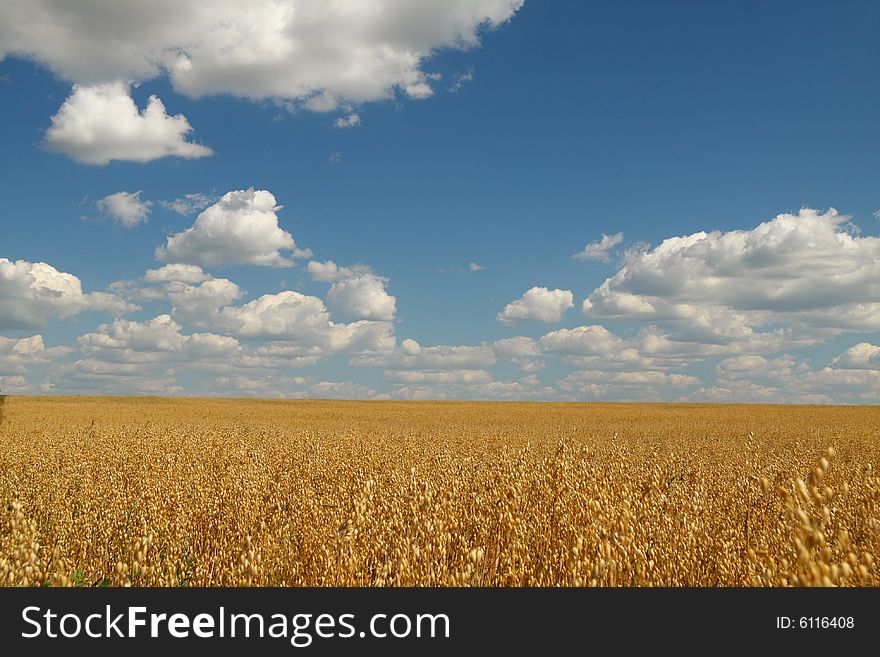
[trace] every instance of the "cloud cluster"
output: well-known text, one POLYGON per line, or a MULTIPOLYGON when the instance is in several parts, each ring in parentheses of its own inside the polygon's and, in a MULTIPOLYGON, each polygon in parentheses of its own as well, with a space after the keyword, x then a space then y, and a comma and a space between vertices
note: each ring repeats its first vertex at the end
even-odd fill
POLYGON ((875 403, 880 396, 880 364, 875 357, 880 348, 869 343, 859 343, 830 360, 830 364, 816 369, 807 362, 790 356, 771 358, 759 356, 744 356, 722 360, 715 368, 716 378, 712 385, 691 392, 691 399, 707 401, 796 403, 812 404, 839 403, 875 403))
POLYGON ((102 198, 96 201, 96 207, 105 215, 122 227, 131 228, 147 220, 152 202, 148 201, 142 201, 140 197, 141 191, 133 192, 120 191, 102 198))
POLYGON ((21 374, 27 373, 30 368, 37 364, 41 364, 50 362, 66 355, 73 350, 67 347, 56 347, 46 348, 42 335, 36 335, 25 338, 13 339, 0 336, 0 375, 21 374))
POLYGON ((583 301, 583 312, 590 317, 620 320, 659 321, 679 320, 710 337, 734 339, 752 334, 755 328, 785 323, 815 330, 880 330, 880 238, 858 235, 847 218, 833 209, 826 212, 805 208, 796 215, 782 214, 750 230, 704 232, 666 239, 659 246, 636 255, 583 301))
POLYGON ((190 159, 205 157, 213 154, 212 149, 186 140, 192 129, 184 115, 169 116, 162 101, 156 96, 151 96, 145 109, 139 110, 129 92, 127 84, 118 81, 89 86, 75 85, 71 94, 58 111, 45 135, 45 148, 62 153, 81 163, 95 165, 106 165, 112 160, 147 162, 163 157, 174 156, 190 159))
POLYGON ((85 310, 92 310, 121 314, 137 310, 136 306, 126 302, 117 295, 101 292, 84 293, 80 279, 72 274, 59 271, 49 264, 41 262, 34 263, 22 260, 13 261, 0 257, 0 330, 44 327, 49 319, 69 317, 85 310))
POLYGON ((603 233, 600 240, 594 241, 587 244, 582 251, 572 255, 572 259, 593 260, 601 262, 610 262, 612 249, 622 243, 624 238, 621 232, 610 235, 603 233))
POLYGON ((280 228, 276 212, 281 209, 273 195, 267 191, 250 189, 227 192, 215 203, 199 214, 193 226, 167 238, 166 244, 157 248, 155 254, 156 259, 164 262, 193 264, 205 267, 234 264, 245 264, 278 267, 293 266, 293 258, 308 257, 312 252, 297 247, 292 235, 280 228))
MULTIPOLYGON (((475 344, 425 345, 395 336, 396 298, 386 290, 389 281, 364 264, 341 266, 332 261, 309 260, 303 269, 314 281, 329 285, 325 298, 290 290, 253 297, 235 283, 205 270, 206 263, 274 264, 303 254, 279 224, 273 195, 249 190, 229 193, 199 215, 190 229, 174 236, 157 252, 167 262, 147 270, 139 280, 112 283, 110 293, 84 293, 79 279, 45 264, 0 259, 0 329, 30 328, 86 310, 103 310, 123 314, 136 310, 135 301, 166 306, 151 319, 117 319, 79 337, 74 357, 68 347, 46 348, 40 336, 0 339, 0 386, 18 392, 69 391, 244 394, 415 399, 682 400, 823 403, 871 403, 880 398, 880 347, 862 337, 833 358, 813 350, 811 361, 802 350, 827 342, 831 336, 878 329, 880 238, 863 236, 838 213, 803 210, 797 215, 781 215, 751 230, 694 234, 628 252, 617 272, 589 295, 583 309, 589 315, 615 321, 615 325, 593 322, 475 344), (332 356, 343 356, 353 368, 383 368, 386 391, 354 380, 330 381, 307 369, 332 356), (33 379, 39 371, 51 372, 41 383, 33 379)), ((535 287, 507 306, 496 318, 503 324, 561 321, 574 302, 572 291, 535 287)))
POLYGON ((500 323, 510 325, 526 321, 550 323, 561 321, 566 311, 574 307, 573 294, 570 290, 555 289, 551 290, 545 287, 532 287, 523 294, 520 298, 509 303, 497 314, 496 319, 500 323))
POLYGON ((524 0, 459 0, 450 3, 431 0, 345 0, 337 3, 320 0, 256 0, 245 4, 232 0, 159 0, 134 6, 107 0, 99 0, 86 4, 39 0, 5 3, 0 12, 0 55, 15 54, 41 62, 67 80, 89 84, 125 79, 147 80, 166 70, 177 90, 194 97, 209 94, 230 94, 249 97, 362 102, 387 98, 395 86, 416 97, 428 83, 420 65, 434 50, 446 47, 473 47, 479 43, 479 32, 509 20, 524 0))
MULTIPOLYGON (((182 115, 168 116, 160 99, 152 97, 144 113, 138 111, 128 91, 126 80, 144 81, 166 73, 177 91, 192 97, 225 94, 254 99, 283 99, 294 106, 323 112, 393 97, 397 91, 417 100, 433 95, 431 83, 439 76, 423 71, 422 66, 437 49, 475 47, 482 31, 509 21, 525 0, 459 0, 450 3, 433 0, 250 0, 160 0, 135 4, 104 0, 83 3, 31 0, 0 4, 0 59, 10 54, 33 59, 77 86, 55 118, 46 138, 47 146, 88 164, 105 164, 112 159, 146 161, 165 156, 202 157, 212 152, 207 148, 185 140, 191 126, 182 115)), ((357 115, 349 111, 340 121, 342 126, 357 125, 357 115)), ((459 84, 470 77, 459 76, 453 84, 459 84)))
POLYGON ((356 357, 350 362, 357 366, 378 366, 401 369, 480 369, 493 365, 496 361, 496 356, 492 347, 487 345, 473 346, 460 346, 440 345, 424 347, 412 339, 405 339, 391 351, 381 354, 356 357))
POLYGON ((860 343, 848 349, 834 359, 831 364, 834 367, 849 369, 863 369, 880 370, 880 346, 874 345, 870 343, 860 343))
POLYGON ((374 274, 370 268, 364 265, 355 265, 351 267, 340 267, 331 260, 326 262, 310 261, 305 269, 312 276, 313 280, 332 283, 327 295, 327 304, 332 311, 344 317, 369 320, 392 321, 396 313, 396 298, 385 290, 389 280, 385 277, 374 274))

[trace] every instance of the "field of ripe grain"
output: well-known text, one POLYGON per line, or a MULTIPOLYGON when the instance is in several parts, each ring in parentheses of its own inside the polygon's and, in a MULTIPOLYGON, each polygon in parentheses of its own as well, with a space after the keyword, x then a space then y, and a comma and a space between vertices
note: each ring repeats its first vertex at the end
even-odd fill
POLYGON ((262 586, 589 586, 880 585, 880 409, 868 407, 287 401, 130 398, 11 398, 5 400, 0 428, 0 583, 7 585, 262 586))

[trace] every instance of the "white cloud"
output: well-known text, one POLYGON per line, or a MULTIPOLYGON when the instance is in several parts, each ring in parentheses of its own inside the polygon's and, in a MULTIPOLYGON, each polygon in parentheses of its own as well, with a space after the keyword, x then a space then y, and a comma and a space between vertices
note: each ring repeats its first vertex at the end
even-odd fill
POLYGON ((145 322, 141 322, 118 319, 111 323, 100 325, 97 331, 83 335, 77 340, 81 353, 102 362, 133 363, 168 360, 161 355, 172 356, 176 359, 183 358, 198 359, 229 356, 238 352, 240 347, 239 341, 231 337, 207 333, 182 334, 180 325, 168 315, 160 315, 145 322))
MULTIPOLYGON (((715 403, 780 403, 784 401, 783 392, 779 387, 740 381, 733 381, 722 385, 700 388, 681 398, 682 401, 695 401, 715 403)), ((812 403, 826 403, 828 398, 823 401, 813 399, 812 403)), ((812 402, 802 399, 803 404, 812 402)))
POLYGON ((101 325, 94 331, 80 336, 77 341, 78 357, 74 362, 58 366, 52 373, 51 380, 56 390, 63 392, 92 392, 102 394, 134 393, 139 394, 178 394, 185 391, 178 378, 181 373, 191 374, 221 370, 236 370, 249 352, 235 338, 211 333, 184 334, 179 324, 166 313, 142 322, 120 319, 101 325))
POLYGON ((833 367, 849 369, 880 369, 880 347, 869 343, 860 343, 848 349, 838 356, 833 359, 831 363, 833 367))
POLYGON ((112 283, 110 287, 130 299, 141 302, 169 301, 171 306, 171 314, 175 319, 199 327, 207 327, 215 323, 219 309, 230 304, 244 296, 245 292, 238 285, 227 279, 214 277, 197 266, 176 263, 166 265, 157 269, 148 269, 139 281, 119 281, 112 283))
POLYGON ((468 266, 469 271, 474 272, 476 272, 481 271, 485 269, 485 267, 475 262, 470 262, 468 266))
POLYGON ((455 346, 441 345, 424 347, 414 340, 406 338, 397 349, 390 353, 356 357, 352 359, 351 364, 361 366, 380 366, 398 368, 425 369, 480 369, 493 365, 496 361, 494 350, 489 345, 471 346, 455 346))
POLYGON ((437 371, 419 370, 385 370, 385 380, 404 383, 484 383, 492 381, 492 375, 487 370, 475 370, 463 369, 461 370, 441 370, 437 371))
POLYGON ((317 297, 304 295, 294 291, 284 291, 276 295, 266 294, 241 306, 229 306, 222 308, 217 321, 228 331, 247 337, 291 337, 306 338, 311 343, 317 344, 323 342, 325 334, 330 324, 329 315, 322 300, 317 297))
POLYGON ((418 81, 405 87, 404 90, 407 96, 414 99, 424 99, 432 96, 434 92, 430 85, 424 81, 418 81))
POLYGON ((385 398, 385 395, 381 395, 368 386, 354 382, 348 381, 324 381, 309 386, 307 392, 309 397, 324 399, 376 399, 385 398))
POLYGON ((782 357, 771 359, 758 355, 745 355, 725 359, 719 362, 715 369, 718 378, 725 381, 744 380, 771 380, 779 382, 792 382, 797 374, 804 374, 808 369, 805 363, 798 363, 790 357, 782 357))
POLYGON ((190 159, 212 155, 211 149, 185 140, 192 129, 184 115, 168 116, 161 100, 152 95, 142 113, 129 94, 128 86, 120 81, 91 86, 75 85, 70 95, 52 119, 52 124, 45 134, 45 146, 50 150, 62 153, 81 163, 106 166, 111 160, 146 162, 168 156, 175 156, 190 159))
POLYGON ((594 260, 602 262, 608 262, 612 259, 610 254, 612 249, 622 243, 624 236, 622 232, 609 235, 603 233, 601 239, 587 244, 582 251, 572 256, 575 259, 594 260))
POLYGON ((396 297, 387 293, 386 288, 389 279, 374 274, 368 266, 359 264, 351 267, 339 267, 332 259, 325 262, 310 261, 305 268, 313 280, 332 283, 327 295, 327 304, 334 313, 351 318, 387 321, 393 320, 396 312, 396 297))
POLYGON ((311 251, 298 249, 291 234, 279 228, 277 213, 280 208, 271 192, 251 189, 231 191, 201 213, 191 228, 168 237, 165 245, 157 248, 155 255, 158 260, 173 263, 182 263, 209 266, 228 264, 247 264, 279 267, 292 266, 293 260, 281 253, 286 251, 293 257, 308 257, 311 251))
POLYGON ((703 321, 712 332, 720 321, 730 326, 722 331, 735 340, 731 331, 753 336, 753 328, 786 322, 818 330, 880 330, 880 237, 860 237, 848 223, 848 219, 832 209, 825 213, 803 208, 798 215, 783 214, 750 230, 704 232, 664 240, 658 247, 640 253, 592 293, 582 305, 585 315, 624 320, 680 320, 683 327, 703 321))
POLYGON ((304 269, 311 277, 314 281, 329 282, 334 282, 354 278, 361 275, 371 274, 372 270, 368 265, 358 264, 348 267, 339 267, 332 259, 325 262, 315 261, 309 261, 304 269))
POLYGON ((150 269, 145 272, 142 280, 146 282, 160 282, 198 283, 209 280, 213 277, 206 273, 199 267, 195 265, 179 264, 169 264, 157 269, 150 269))
POLYGON ((103 0, 86 3, 61 3, 51 0, 33 0, 0 4, 0 59, 7 53, 32 58, 70 81, 93 84, 125 79, 147 80, 167 71, 175 90, 194 97, 222 93, 251 98, 290 99, 313 110, 328 111, 343 103, 358 103, 389 99, 398 88, 411 97, 422 98, 433 93, 421 65, 436 50, 447 47, 464 48, 478 46, 480 32, 497 26, 511 18, 524 0, 459 0, 451 3, 432 0, 364 0, 333 2, 322 0, 256 0, 246 3, 235 0, 163 0, 134 4, 103 0))
POLYGON ((394 348, 393 325, 389 322, 363 320, 347 324, 332 322, 326 307, 321 299, 292 291, 285 291, 275 295, 264 295, 241 306, 227 306, 220 309, 213 320, 214 325, 234 334, 250 338, 268 338, 285 341, 306 349, 313 348, 322 353, 342 352, 361 353, 389 352, 394 348))
POLYGON ((506 305, 504 309, 496 316, 497 321, 504 324, 513 324, 524 321, 534 321, 547 323, 560 321, 567 310, 574 307, 572 291, 558 289, 550 290, 545 287, 533 287, 525 292, 522 297, 506 305))
POLYGON ((503 358, 520 358, 530 356, 537 356, 542 354, 536 341, 530 337, 517 336, 517 337, 498 340, 493 343, 494 353, 503 358))
POLYGON ((200 193, 188 193, 176 199, 158 201, 163 208, 184 216, 188 216, 200 211, 216 201, 216 197, 200 193))
MULTIPOLYGON (((141 393, 178 394, 184 390, 179 377, 214 373, 223 375, 209 382, 192 384, 200 394, 215 394, 230 391, 240 394, 287 397, 379 397, 378 393, 353 382, 313 382, 308 377, 286 375, 284 370, 316 364, 327 353, 319 346, 308 346, 292 341, 264 343, 256 347, 245 346, 233 337, 211 333, 184 334, 181 325, 165 313, 143 322, 120 320, 99 326, 97 330, 78 338, 79 357, 75 362, 59 366, 51 375, 61 391, 92 391, 106 393, 133 392, 141 393)), ((343 325, 338 328, 347 335, 336 335, 328 346, 340 348, 364 346, 364 338, 373 327, 343 325)), ((5 346, 0 341, 0 353, 5 346)))
POLYGON ((559 392, 552 387, 542 386, 534 375, 529 375, 518 380, 473 382, 430 382, 401 384, 391 393, 394 398, 410 400, 443 399, 466 399, 503 400, 537 399, 548 400, 561 398, 559 392))
POLYGON ((595 371, 578 371, 567 376, 565 380, 571 382, 604 382, 622 385, 670 386, 683 387, 697 384, 701 381, 695 376, 679 374, 669 374, 657 371, 610 372, 594 370, 595 371))
POLYGON ((356 113, 351 113, 346 116, 338 118, 334 123, 335 127, 340 128, 351 128, 356 126, 360 124, 361 122, 360 116, 356 113))
POLYGON ((620 350, 626 346, 625 341, 598 324, 590 326, 580 326, 573 329, 562 329, 548 333, 539 339, 539 343, 542 350, 548 353, 579 355, 603 355, 613 351, 620 350))
POLYGON ((546 366, 545 361, 522 358, 515 358, 511 361, 517 368, 524 372, 534 373, 543 370, 546 366))
POLYGON ((124 301, 116 295, 100 292, 84 293, 80 279, 70 273, 60 272, 47 263, 34 263, 22 260, 13 262, 5 258, 0 258, 0 329, 33 328, 44 326, 50 318, 65 318, 86 310, 94 310, 120 314, 135 311, 137 307, 124 301))
POLYGON ((463 87, 464 83, 472 81, 474 78, 474 71, 470 69, 466 71, 457 73, 453 77, 451 84, 446 89, 451 93, 457 93, 463 87))
POLYGON ((818 394, 823 394, 839 401, 852 401, 858 403, 865 403, 876 404, 880 394, 880 369, 838 369, 830 367, 826 367, 820 370, 812 372, 800 382, 799 388, 818 394))
POLYGON ((700 381, 697 377, 681 374, 669 374, 657 371, 636 371, 614 372, 592 370, 573 372, 557 383, 559 389, 573 394, 576 399, 594 399, 637 400, 660 400, 667 393, 698 385, 700 381))
POLYGON ((129 229, 147 220, 152 202, 148 201, 142 201, 140 197, 141 191, 131 193, 122 191, 101 198, 96 201, 96 206, 99 210, 118 224, 129 229))
POLYGON ((0 336, 0 374, 25 374, 31 366, 49 362, 69 354, 72 350, 67 347, 58 347, 46 348, 41 335, 35 335, 30 337, 18 339, 11 339, 0 336))
POLYGON ((335 312, 344 316, 362 319, 382 320, 387 321, 393 320, 396 312, 396 297, 388 294, 385 289, 387 279, 370 274, 366 274, 335 282, 330 288, 327 295, 327 305, 335 312))
POLYGON ((220 278, 214 278, 194 284, 172 281, 165 284, 164 291, 172 306, 172 315, 176 318, 198 326, 207 326, 211 324, 220 309, 240 299, 245 293, 237 285, 228 279, 220 278))

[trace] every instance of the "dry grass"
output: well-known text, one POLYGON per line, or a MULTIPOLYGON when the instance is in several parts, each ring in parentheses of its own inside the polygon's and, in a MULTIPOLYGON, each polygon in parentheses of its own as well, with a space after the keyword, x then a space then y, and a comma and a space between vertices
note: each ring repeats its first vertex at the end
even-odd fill
POLYGON ((880 461, 880 408, 738 406, 305 402, 66 398, 8 398, 0 434, 0 498, 8 507, 0 522, 0 583, 11 585, 350 585, 361 586, 426 585, 539 586, 880 585, 880 481, 874 468, 880 461))

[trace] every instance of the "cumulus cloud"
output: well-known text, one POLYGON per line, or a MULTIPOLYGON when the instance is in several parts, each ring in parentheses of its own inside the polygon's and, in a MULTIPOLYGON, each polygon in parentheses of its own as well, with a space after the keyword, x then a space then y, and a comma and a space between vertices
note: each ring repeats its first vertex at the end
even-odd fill
POLYGON ((305 270, 311 277, 314 281, 329 282, 335 282, 355 277, 361 275, 373 273, 371 268, 365 265, 357 264, 350 267, 339 267, 332 259, 325 262, 315 261, 311 261, 307 263, 305 270))
POLYGON ((809 368, 805 363, 797 363, 793 358, 786 356, 771 359, 758 355, 745 355, 725 359, 719 362, 715 369, 718 378, 725 381, 742 380, 773 380, 779 382, 792 382, 797 375, 805 374, 809 368))
POLYGON ((80 279, 70 273, 60 272, 49 264, 41 262, 36 263, 20 260, 14 262, 0 257, 0 329, 36 328, 44 326, 50 318, 66 318, 85 310, 103 311, 115 314, 122 314, 137 310, 137 306, 126 302, 116 295, 102 292, 84 293, 80 279))
POLYGON ((548 333, 540 338, 539 343, 543 351, 549 353, 580 355, 602 355, 621 348, 625 346, 625 341, 598 324, 589 326, 580 326, 573 329, 562 329, 548 333))
POLYGON ((389 99, 398 88, 411 98, 430 97, 432 76, 422 71, 422 63, 436 50, 447 47, 464 48, 478 46, 481 32, 506 22, 522 5, 524 0, 460 0, 452 3, 433 0, 359 0, 355 2, 327 2, 323 0, 258 0, 246 3, 229 0, 162 0, 134 5, 105 0, 86 3, 61 3, 50 0, 34 0, 0 5, 0 58, 9 53, 37 60, 67 80, 90 85, 119 80, 148 80, 166 71, 175 89, 192 97, 222 93, 251 98, 288 99, 315 111, 329 111, 343 104, 389 99))
POLYGON ((266 294, 241 306, 224 307, 218 318, 219 323, 229 331, 247 337, 272 337, 287 336, 308 337, 309 341, 317 343, 321 341, 330 323, 329 316, 323 301, 317 297, 305 295, 294 291, 285 291, 274 295, 266 294))
POLYGON ((75 85, 70 95, 53 118, 45 137, 45 145, 48 150, 62 153, 81 163, 96 165, 106 165, 112 160, 147 162, 163 157, 174 156, 190 159, 204 157, 212 154, 211 148, 185 140, 192 129, 184 115, 169 116, 162 101, 157 96, 151 96, 145 109, 140 111, 131 97, 127 84, 118 81, 93 86, 75 85))
POLYGON ((143 322, 120 319, 99 326, 95 331, 84 334, 77 339, 77 360, 58 366, 52 373, 52 382, 58 391, 81 391, 108 394, 130 393, 174 395, 185 391, 177 377, 183 370, 191 375, 200 371, 228 370, 240 367, 239 361, 249 352, 235 338, 211 333, 184 334, 179 323, 165 313, 143 322))
POLYGON ((513 324, 524 321, 532 321, 549 323, 561 321, 566 311, 574 307, 572 291, 568 290, 555 289, 551 290, 545 287, 533 287, 525 292, 522 297, 506 305, 504 309, 497 314, 496 320, 504 324, 513 324))
POLYGON ((13 339, 0 336, 0 374, 25 374, 32 365, 51 362, 68 354, 73 350, 63 346, 47 348, 41 335, 36 335, 25 338, 13 339))
POLYGON ((368 386, 354 382, 348 381, 322 381, 314 384, 308 387, 306 396, 321 399, 378 399, 385 398, 385 395, 381 395, 368 386))
POLYGON ((832 360, 831 365, 833 367, 848 369, 880 369, 880 347, 869 343, 860 343, 848 349, 832 360))
POLYGON ((397 348, 387 353, 357 357, 351 359, 351 364, 362 366, 380 366, 404 369, 481 369, 492 365, 497 361, 493 348, 487 345, 473 346, 458 346, 440 345, 424 347, 412 339, 404 339, 397 348))
POLYGON ((196 333, 185 336, 181 331, 181 326, 168 315, 160 315, 148 321, 142 322, 119 319, 107 324, 101 324, 96 332, 88 333, 78 338, 79 350, 86 356, 106 362, 133 363, 162 360, 161 355, 171 355, 175 358, 186 358, 195 359, 227 356, 236 353, 240 347, 239 342, 231 337, 207 333, 196 333))
POLYGON ((521 358, 531 356, 538 356, 542 353, 537 342, 533 339, 528 337, 518 336, 516 337, 498 340, 493 343, 494 352, 500 357, 505 358, 521 358))
POLYGON ((662 400, 665 393, 698 385, 700 381, 697 377, 681 374, 672 374, 656 371, 639 371, 611 372, 598 370, 573 372, 557 383, 560 390, 573 394, 575 399, 611 399, 628 401, 633 400, 662 400))
POLYGON ((203 271, 199 266, 175 263, 166 265, 160 268, 147 270, 141 280, 147 282, 157 282, 161 283, 166 282, 198 283, 212 279, 212 276, 203 271))
POLYGON ((331 286, 327 295, 327 303, 333 311, 344 316, 366 319, 391 321, 394 317, 396 309, 396 297, 388 294, 385 289, 387 279, 370 274, 338 281, 331 286))
POLYGON ((624 236, 622 232, 609 235, 602 233, 601 239, 588 243, 581 252, 574 254, 571 258, 586 260, 593 260, 603 262, 609 262, 611 259, 611 253, 612 249, 622 243, 624 236))
POLYGON ((198 283, 190 283, 171 281, 165 284, 164 291, 172 306, 172 314, 175 318, 200 327, 211 325, 220 309, 231 304, 241 298, 244 294, 238 285, 227 279, 221 278, 212 278, 198 283))
POLYGON ((355 265, 351 267, 340 267, 330 259, 326 262, 310 261, 305 268, 315 281, 333 282, 327 294, 327 304, 334 313, 351 318, 387 321, 393 320, 396 312, 396 297, 387 293, 386 288, 389 281, 386 277, 377 276, 367 265, 355 265))
POLYGON ((214 277, 197 266, 175 263, 146 271, 139 281, 124 280, 112 283, 110 287, 127 298, 139 302, 153 302, 168 301, 171 306, 171 315, 174 319, 202 328, 210 326, 214 323, 219 309, 240 299, 246 293, 239 286, 227 279, 214 277))
POLYGON ((214 325, 234 334, 250 338, 266 338, 285 341, 305 349, 312 348, 328 353, 343 351, 353 353, 388 352, 394 348, 393 326, 390 322, 363 320, 346 324, 333 322, 324 303, 320 298, 291 291, 285 291, 275 295, 264 295, 241 306, 225 306, 218 311, 213 320, 214 325))
POLYGON ((487 370, 475 370, 463 369, 461 370, 438 370, 434 371, 418 370, 385 370, 385 380, 404 383, 484 383, 492 381, 492 375, 487 370))
POLYGON ((140 197, 141 191, 131 193, 121 191, 102 198, 96 201, 96 207, 103 213, 119 225, 128 228, 134 227, 138 224, 147 220, 152 202, 148 201, 142 201, 140 197))
POLYGON ((880 329, 880 237, 860 237, 845 217, 833 209, 823 213, 807 208, 795 215, 783 214, 750 230, 704 232, 666 239, 657 247, 637 255, 584 300, 583 312, 590 316, 623 320, 679 320, 692 325, 703 321, 707 327, 727 322, 727 329, 751 334, 752 328, 786 322, 829 331, 880 329))
POLYGON ((876 358, 880 348, 868 343, 860 343, 833 358, 828 365, 815 369, 806 362, 787 355, 776 358, 767 358, 760 356, 741 356, 723 360, 715 367, 716 379, 714 385, 693 391, 691 399, 705 401, 794 403, 815 404, 840 403, 875 403, 880 396, 880 361, 876 358))
POLYGON ((325 399, 383 399, 388 397, 365 385, 350 381, 318 381, 305 377, 276 376, 271 374, 260 378, 241 376, 220 377, 211 382, 209 391, 224 390, 238 395, 292 399, 304 399, 308 398, 325 399))
MULTIPOLYGON (((315 382, 307 377, 286 375, 285 370, 316 364, 326 353, 320 346, 310 346, 291 340, 265 342, 254 347, 243 344, 233 337, 212 333, 184 333, 180 324, 166 313, 142 322, 122 320, 100 325, 96 331, 80 336, 77 342, 78 358, 74 362, 57 367, 52 373, 60 391, 130 392, 158 394, 177 394, 183 391, 180 376, 185 373, 188 378, 221 374, 214 380, 187 384, 201 394, 229 393, 286 397, 377 397, 379 393, 361 394, 366 388, 354 382, 315 382)), ((335 336, 329 346, 342 348, 356 343, 358 327, 348 326, 348 336, 335 336)), ((0 364, 5 344, 0 340, 0 364)))
POLYGON ((460 381, 400 383, 391 394, 393 398, 409 400, 448 399, 511 400, 536 399, 547 400, 560 399, 559 391, 549 386, 543 386, 534 375, 529 375, 517 380, 468 382, 460 381))
POLYGON ((292 235, 279 227, 277 212, 283 206, 277 206, 275 198, 269 191, 252 189, 227 192, 218 202, 199 214, 193 226, 186 230, 168 237, 166 243, 156 249, 155 256, 159 261, 199 265, 204 267, 229 264, 246 264, 277 267, 292 266, 294 257, 309 257, 310 251, 297 248, 292 235))

